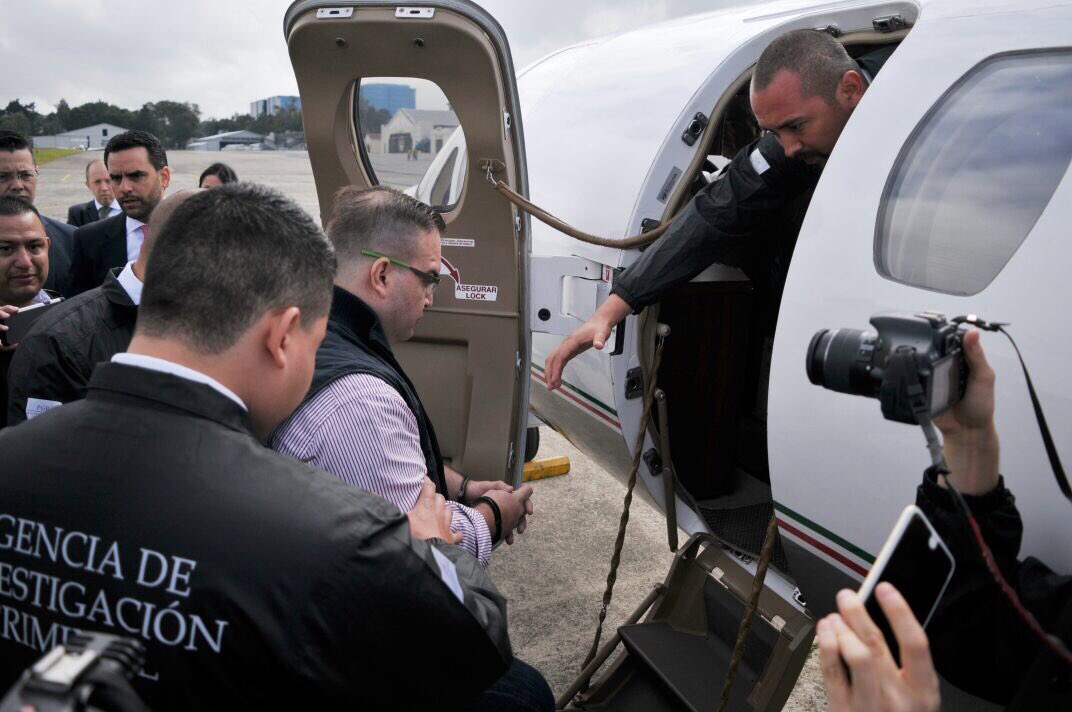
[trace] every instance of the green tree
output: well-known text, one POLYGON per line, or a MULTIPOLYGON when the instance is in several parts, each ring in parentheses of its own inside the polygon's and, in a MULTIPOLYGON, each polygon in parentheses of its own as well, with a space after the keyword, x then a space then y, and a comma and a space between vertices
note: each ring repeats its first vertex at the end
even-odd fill
POLYGON ((65 99, 60 99, 56 107, 55 116, 60 127, 59 132, 65 131, 71 128, 75 128, 71 123, 71 109, 65 99))
POLYGON ((366 99, 359 98, 359 115, 358 115, 360 131, 365 135, 372 133, 380 133, 381 128, 390 120, 391 116, 387 110, 374 108, 366 99))
POLYGON ((190 139, 198 135, 200 124, 200 111, 196 104, 184 103, 167 100, 147 103, 137 112, 136 127, 154 134, 168 148, 184 148, 190 139))
POLYGON ((0 129, 5 129, 19 132, 25 136, 29 137, 33 135, 33 127, 30 118, 24 113, 19 112, 9 113, 4 113, 0 118, 0 129))

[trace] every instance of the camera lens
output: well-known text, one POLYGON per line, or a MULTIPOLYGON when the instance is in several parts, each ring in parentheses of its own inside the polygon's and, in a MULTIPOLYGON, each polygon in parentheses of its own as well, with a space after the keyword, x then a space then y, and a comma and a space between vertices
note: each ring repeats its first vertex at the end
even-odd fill
POLYGON ((874 395, 875 386, 871 378, 871 363, 877 339, 875 332, 852 329, 824 330, 814 334, 808 348, 806 366, 809 379, 812 383, 835 391, 866 396, 874 395))

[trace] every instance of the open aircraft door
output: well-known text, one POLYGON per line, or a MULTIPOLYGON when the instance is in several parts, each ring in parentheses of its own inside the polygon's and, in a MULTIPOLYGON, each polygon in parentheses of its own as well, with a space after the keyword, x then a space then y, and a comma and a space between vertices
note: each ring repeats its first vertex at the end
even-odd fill
POLYGON ((286 13, 284 29, 300 93, 305 134, 323 219, 328 220, 335 192, 345 186, 392 185, 415 195, 428 171, 440 171, 428 194, 417 195, 439 209, 448 226, 443 241, 443 280, 413 339, 395 347, 396 353, 432 418, 445 461, 473 478, 520 484, 528 407, 529 338, 526 289, 528 224, 494 189, 491 177, 527 195, 523 142, 514 71, 505 34, 493 18, 474 4, 451 0, 400 5, 359 0, 342 3, 304 0, 294 3, 286 13))

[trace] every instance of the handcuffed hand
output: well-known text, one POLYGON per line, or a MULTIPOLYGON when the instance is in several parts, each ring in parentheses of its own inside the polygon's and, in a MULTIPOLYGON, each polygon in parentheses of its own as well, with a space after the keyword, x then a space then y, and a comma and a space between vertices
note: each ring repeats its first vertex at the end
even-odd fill
POLYGON ((466 500, 463 504, 469 504, 475 502, 482 496, 486 495, 493 490, 497 490, 509 493, 513 492, 514 488, 510 485, 502 481, 497 480, 493 481, 484 481, 470 480, 466 488, 466 500))
POLYGON ((499 507, 502 518, 502 538, 509 545, 513 545, 515 533, 519 535, 523 533, 527 526, 527 515, 532 515, 534 510, 531 498, 533 491, 531 485, 525 484, 511 492, 504 492, 500 490, 491 490, 486 495, 494 500, 499 507))

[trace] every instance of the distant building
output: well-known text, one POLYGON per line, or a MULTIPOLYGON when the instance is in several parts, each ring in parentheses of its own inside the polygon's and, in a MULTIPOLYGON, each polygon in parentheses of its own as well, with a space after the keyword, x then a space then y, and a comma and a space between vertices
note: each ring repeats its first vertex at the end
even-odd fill
POLYGON ((210 136, 192 139, 186 146, 187 150, 219 151, 231 146, 247 146, 260 148, 264 139, 263 135, 244 130, 220 133, 210 136))
POLYGON ((364 142, 365 142, 366 153, 370 155, 383 153, 380 133, 370 133, 365 136, 364 142))
POLYGON ((93 125, 64 132, 51 136, 37 136, 33 137, 35 147, 42 148, 64 148, 103 149, 111 137, 129 130, 106 122, 93 125))
POLYGON ((373 108, 386 110, 391 117, 400 109, 415 109, 416 105, 415 98, 415 88, 400 84, 370 84, 361 86, 361 98, 365 99, 373 108))
POLYGON ((380 140, 382 153, 407 153, 415 148, 421 152, 435 155, 441 149, 443 144, 460 124, 453 111, 433 110, 399 109, 381 130, 380 140))
POLYGON ((289 109, 301 110, 301 101, 299 96, 274 96, 255 101, 250 103, 250 114, 255 118, 265 115, 273 116, 282 111, 289 109))

